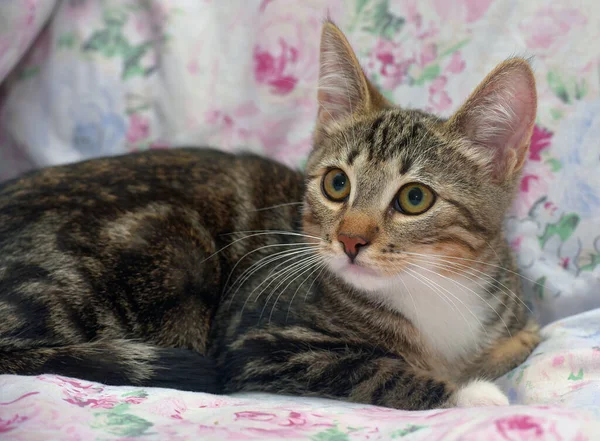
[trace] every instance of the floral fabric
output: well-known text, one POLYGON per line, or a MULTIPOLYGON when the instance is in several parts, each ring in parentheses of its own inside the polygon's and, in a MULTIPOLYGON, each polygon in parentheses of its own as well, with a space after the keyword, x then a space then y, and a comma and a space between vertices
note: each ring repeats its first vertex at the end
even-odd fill
POLYGON ((277 440, 346 441, 401 440, 414 441, 591 441, 600 439, 600 335, 597 325, 600 321, 600 309, 560 321, 543 329, 545 340, 526 363, 499 381, 513 403, 530 404, 498 408, 456 409, 421 412, 410 412, 325 400, 257 394, 218 396, 161 389, 145 389, 126 387, 109 387, 85 381, 47 375, 36 377, 0 376, 0 438, 13 441, 58 440, 143 440, 264 441, 277 440))
MULTIPOLYGON (((33 168, 141 150, 188 145, 208 145, 231 151, 247 149, 301 168, 311 147, 311 132, 316 114, 319 33, 323 17, 329 14, 346 32, 368 76, 394 103, 449 115, 495 65, 511 55, 532 56, 539 94, 538 119, 516 202, 505 226, 521 270, 529 306, 543 324, 600 307, 600 45, 600 4, 595 0, 319 0, 151 0, 4 0, 0 2, 0 181, 33 168)), ((110 388, 51 377, 35 379, 4 377, 0 389, 0 427, 16 436, 43 425, 59 439, 126 439, 138 435, 191 440, 203 429, 202 439, 237 439, 284 436, 311 439, 436 439, 449 432, 457 439, 600 439, 595 411, 581 410, 598 396, 598 337, 590 330, 597 311, 548 326, 546 347, 504 382, 514 402, 529 404, 566 404, 572 410, 530 408, 409 414, 318 401, 212 397, 174 392, 110 388), (255 428, 243 437, 240 429, 255 428)))

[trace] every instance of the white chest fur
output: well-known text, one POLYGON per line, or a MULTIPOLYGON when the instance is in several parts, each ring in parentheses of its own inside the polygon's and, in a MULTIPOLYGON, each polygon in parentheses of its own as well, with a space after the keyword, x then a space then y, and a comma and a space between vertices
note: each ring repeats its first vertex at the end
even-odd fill
POLYGON ((393 278, 380 277, 364 274, 358 274, 347 270, 347 259, 332 260, 331 267, 342 277, 375 300, 403 314, 420 332, 426 343, 435 351, 451 362, 473 353, 486 338, 488 333, 483 324, 489 318, 496 315, 497 301, 489 298, 481 281, 474 281, 474 277, 461 277, 455 279, 437 274, 433 268, 409 269, 405 272, 393 278))
POLYGON ((406 316, 421 333, 425 341, 435 350, 451 362, 471 353, 478 348, 487 335, 483 323, 493 313, 492 306, 483 295, 484 291, 481 285, 464 279, 450 279, 431 273, 417 275, 416 273, 411 275, 405 274, 395 281, 394 286, 389 285, 374 295, 382 295, 387 305, 406 316))

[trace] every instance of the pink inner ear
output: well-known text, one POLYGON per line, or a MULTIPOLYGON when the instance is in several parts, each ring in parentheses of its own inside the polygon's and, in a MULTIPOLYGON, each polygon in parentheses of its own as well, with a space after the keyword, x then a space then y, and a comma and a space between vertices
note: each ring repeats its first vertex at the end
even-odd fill
POLYGON ((536 108, 535 97, 527 87, 525 90, 517 90, 512 99, 516 123, 513 134, 509 139, 507 145, 508 148, 519 149, 527 145, 529 140, 527 138, 532 125, 535 119, 535 110, 536 108))
POLYGON ((318 93, 318 99, 319 105, 318 118, 321 123, 334 122, 341 120, 345 116, 350 113, 349 108, 348 99, 341 95, 330 93, 321 89, 318 93))
POLYGON ((318 100, 320 105, 319 114, 319 123, 326 123, 342 120, 365 106, 368 95, 365 90, 365 79, 360 66, 348 42, 341 31, 329 22, 324 26, 321 39, 318 100))
POLYGON ((535 83, 530 69, 524 61, 512 61, 500 67, 490 75, 481 88, 474 94, 460 111, 464 115, 462 125, 470 139, 484 148, 493 149, 494 161, 494 173, 497 178, 504 178, 519 170, 525 161, 529 143, 529 139, 536 115, 536 99, 535 83))

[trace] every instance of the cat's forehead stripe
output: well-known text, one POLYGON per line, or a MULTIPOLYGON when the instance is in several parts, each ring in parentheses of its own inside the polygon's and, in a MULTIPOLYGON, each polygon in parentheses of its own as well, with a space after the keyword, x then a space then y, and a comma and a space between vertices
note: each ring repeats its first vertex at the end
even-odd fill
POLYGON ((384 116, 382 115, 377 118, 371 125, 369 129, 369 133, 366 140, 369 146, 373 146, 376 142, 376 138, 378 130, 380 126, 383 122, 384 120, 384 116))
POLYGON ((353 165, 354 161, 359 154, 360 152, 359 148, 356 146, 352 146, 352 147, 349 152, 346 160, 347 164, 351 166, 353 165))
POLYGON ((422 135, 423 129, 419 121, 415 121, 414 115, 403 113, 392 113, 380 118, 382 123, 377 124, 376 128, 369 144, 369 160, 386 161, 402 152, 403 157, 407 157, 405 148, 416 142, 422 135))
POLYGON ((401 160, 400 173, 402 175, 406 175, 409 171, 413 164, 413 162, 412 157, 411 159, 409 155, 404 155, 401 160))
POLYGON ((358 157, 364 156, 367 163, 386 163, 393 159, 397 165, 397 169, 401 175, 406 175, 414 164, 416 150, 424 144, 428 135, 426 126, 419 119, 419 115, 400 111, 380 115, 374 120, 362 128, 352 132, 346 140, 347 146, 344 158, 347 165, 354 166, 358 157), (356 135, 362 138, 362 143, 358 141, 356 135))

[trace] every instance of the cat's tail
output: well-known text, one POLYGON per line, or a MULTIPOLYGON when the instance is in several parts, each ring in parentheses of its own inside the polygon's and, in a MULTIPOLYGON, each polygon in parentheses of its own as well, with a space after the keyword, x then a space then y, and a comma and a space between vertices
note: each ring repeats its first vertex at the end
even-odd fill
POLYGON ((109 385, 133 385, 137 386, 170 388, 198 392, 218 393, 222 390, 214 361, 192 350, 172 348, 164 348, 137 341, 113 339, 56 347, 22 348, 0 342, 0 374, 33 375, 54 374, 97 382, 109 385))

